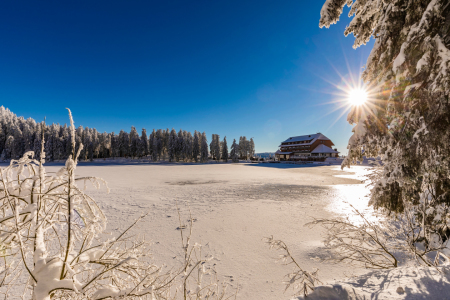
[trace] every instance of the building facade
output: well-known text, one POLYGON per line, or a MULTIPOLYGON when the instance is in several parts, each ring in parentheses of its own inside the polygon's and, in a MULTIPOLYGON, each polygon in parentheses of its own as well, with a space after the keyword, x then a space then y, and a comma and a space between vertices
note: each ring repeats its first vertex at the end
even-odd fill
POLYGON ((309 158, 328 157, 338 157, 339 153, 337 150, 332 148, 334 146, 333 142, 321 133, 314 134, 306 135, 301 136, 291 137, 284 141, 279 146, 279 150, 275 153, 276 157, 280 160, 305 160, 309 158))

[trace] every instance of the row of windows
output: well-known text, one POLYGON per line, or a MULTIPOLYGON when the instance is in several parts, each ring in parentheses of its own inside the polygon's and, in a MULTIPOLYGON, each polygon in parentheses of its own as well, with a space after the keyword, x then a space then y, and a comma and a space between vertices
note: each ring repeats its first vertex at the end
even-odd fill
POLYGON ((282 143, 282 145, 285 145, 298 144, 310 143, 312 141, 310 140, 308 141, 293 142, 282 143))

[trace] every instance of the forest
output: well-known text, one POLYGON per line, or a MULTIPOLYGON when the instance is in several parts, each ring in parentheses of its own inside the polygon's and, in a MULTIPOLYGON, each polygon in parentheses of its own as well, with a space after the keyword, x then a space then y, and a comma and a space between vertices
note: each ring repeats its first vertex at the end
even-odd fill
MULTIPOLYGON (((255 155, 255 146, 253 138, 249 139, 245 136, 241 136, 238 143, 234 139, 229 152, 226 137, 221 141, 219 135, 213 133, 209 145, 206 134, 197 131, 193 133, 180 129, 177 133, 176 129, 153 129, 149 135, 144 127, 139 134, 136 128, 132 126, 130 132, 121 130, 118 135, 114 132, 108 133, 100 133, 94 128, 79 126, 76 130, 76 148, 81 144, 85 145, 80 153, 80 160, 87 161, 92 161, 97 158, 146 158, 156 161, 206 162, 210 159, 217 161, 222 160, 226 162, 230 159, 235 163, 240 159, 249 159, 255 155)), ((38 123, 32 118, 25 119, 18 116, 5 107, 0 106, 0 161, 19 159, 26 152, 33 150, 39 160, 42 136, 46 139, 45 147, 46 161, 65 160, 72 153, 71 134, 68 125, 38 123)))

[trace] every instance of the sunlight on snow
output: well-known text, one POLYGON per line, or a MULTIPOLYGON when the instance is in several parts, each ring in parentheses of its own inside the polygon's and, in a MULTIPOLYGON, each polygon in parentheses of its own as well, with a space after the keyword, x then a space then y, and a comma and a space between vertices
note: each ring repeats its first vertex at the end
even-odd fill
MULTIPOLYGON (((373 208, 368 206, 370 189, 366 187, 365 182, 360 184, 344 185, 338 185, 332 186, 332 202, 327 206, 327 210, 338 215, 351 218, 349 219, 357 224, 361 224, 361 218, 355 215, 350 205, 351 205, 366 216, 369 221, 376 221, 377 219, 373 208)), ((370 172, 370 168, 359 166, 352 166, 351 169, 346 168, 343 172, 348 174, 336 175, 337 177, 341 177, 362 180, 366 179, 366 175, 370 172)))

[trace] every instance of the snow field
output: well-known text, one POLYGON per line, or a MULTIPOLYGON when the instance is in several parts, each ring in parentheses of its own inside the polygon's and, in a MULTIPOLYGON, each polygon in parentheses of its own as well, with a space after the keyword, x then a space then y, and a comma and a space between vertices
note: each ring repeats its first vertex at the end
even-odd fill
MULTIPOLYGON (((364 192, 359 180, 334 176, 345 173, 334 166, 307 167, 303 166, 272 164, 156 164, 134 165, 95 165, 82 163, 77 168, 77 176, 91 175, 104 178, 112 189, 110 194, 92 189, 88 192, 98 201, 108 219, 108 229, 114 232, 125 228, 142 213, 150 211, 149 216, 136 227, 135 231, 144 232, 153 242, 153 257, 158 265, 166 264, 168 268, 179 266, 176 256, 181 253, 179 222, 176 210, 177 202, 183 214, 182 222, 187 222, 190 210, 195 221, 192 243, 199 242, 209 254, 213 255, 218 274, 233 287, 239 287, 238 299, 290 299, 291 291, 284 293, 284 277, 292 268, 276 261, 280 253, 270 249, 261 239, 272 235, 286 242, 293 254, 306 270, 320 268, 319 277, 323 283, 342 278, 346 275, 359 275, 367 272, 366 270, 350 268, 343 265, 328 265, 317 263, 318 259, 329 255, 321 243, 321 231, 319 227, 312 229, 302 226, 314 217, 331 217, 336 214, 346 214, 346 209, 339 210, 344 199, 355 201, 367 201, 357 196, 364 192)), ((57 166, 47 166, 47 172, 55 171, 57 166)), ((361 166, 354 170, 362 170, 361 166)))

